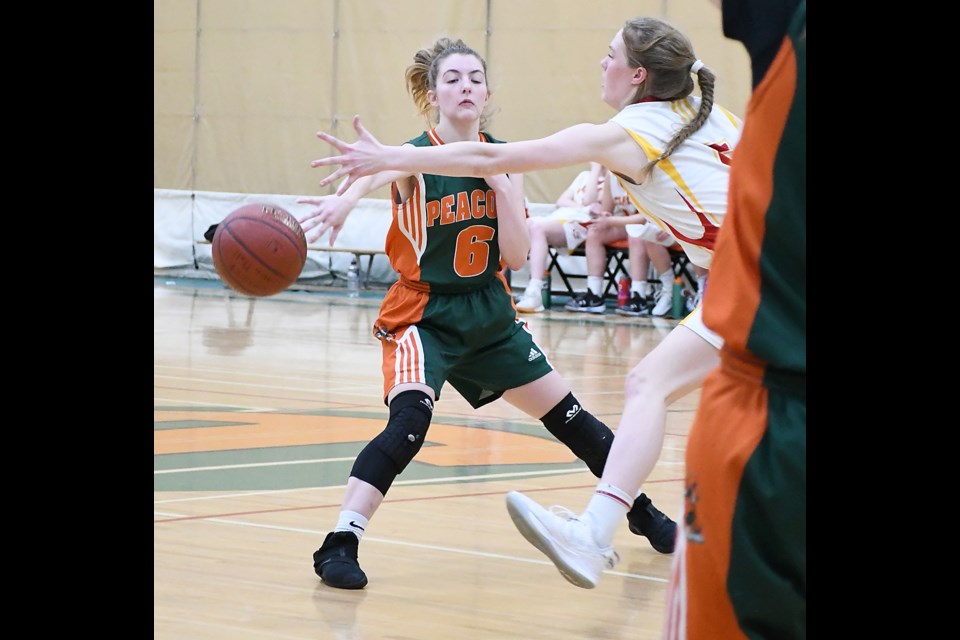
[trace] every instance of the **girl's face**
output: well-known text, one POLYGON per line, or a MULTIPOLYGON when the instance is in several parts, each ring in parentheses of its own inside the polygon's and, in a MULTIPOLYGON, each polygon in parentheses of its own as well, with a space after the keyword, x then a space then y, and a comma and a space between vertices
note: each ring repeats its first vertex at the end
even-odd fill
POLYGON ((602 76, 601 97, 605 103, 618 111, 627 105, 633 97, 638 87, 646 77, 646 70, 642 67, 631 67, 627 59, 625 44, 620 30, 614 36, 609 46, 609 53, 601 60, 602 76))
POLYGON ((475 56, 455 53, 448 56, 440 62, 436 84, 436 89, 427 92, 431 105, 438 108, 442 118, 451 120, 468 121, 479 120, 482 113, 489 99, 489 93, 482 64, 475 56))

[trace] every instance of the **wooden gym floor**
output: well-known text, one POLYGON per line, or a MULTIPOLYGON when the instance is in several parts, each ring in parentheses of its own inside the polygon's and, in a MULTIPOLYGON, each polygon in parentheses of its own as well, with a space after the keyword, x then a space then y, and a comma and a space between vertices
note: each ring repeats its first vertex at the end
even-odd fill
MULTIPOLYGON (((660 555, 624 525, 614 541, 622 561, 591 591, 566 583, 552 564, 521 537, 506 512, 504 497, 509 490, 525 491, 544 505, 561 504, 579 513, 586 505, 597 479, 539 424, 501 400, 475 411, 447 385, 438 401, 426 446, 392 487, 360 545, 360 561, 371 582, 361 591, 327 588, 314 573, 311 555, 335 523, 345 482, 357 452, 385 426, 379 344, 370 333, 384 291, 365 292, 358 300, 345 297, 343 290, 288 292, 257 300, 230 292, 217 281, 154 279, 154 639, 276 639, 290 640, 427 639, 486 640, 659 639, 671 556, 660 555)), ((585 407, 615 430, 620 417, 624 374, 672 329, 676 321, 565 312, 562 299, 548 312, 526 316, 538 341, 585 407)), ((699 394, 697 390, 670 407, 664 451, 643 490, 674 519, 682 503, 683 455, 699 394)))

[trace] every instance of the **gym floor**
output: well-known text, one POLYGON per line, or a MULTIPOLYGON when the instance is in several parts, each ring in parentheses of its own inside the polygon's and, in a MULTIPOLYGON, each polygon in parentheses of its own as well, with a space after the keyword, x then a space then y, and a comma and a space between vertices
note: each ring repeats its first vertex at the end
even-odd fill
MULTIPOLYGON (((351 300, 342 289, 288 292, 256 300, 231 292, 218 281, 158 277, 154 281, 154 638, 417 639, 455 637, 459 640, 594 638, 654 639, 660 636, 671 560, 623 527, 614 541, 622 561, 591 591, 568 584, 546 558, 523 539, 508 517, 503 499, 508 490, 523 490, 545 505, 560 504, 582 512, 597 479, 536 421, 501 400, 475 411, 451 387, 444 387, 424 449, 394 484, 360 544, 360 561, 371 582, 361 591, 327 588, 314 573, 311 555, 335 523, 346 479, 357 452, 385 426, 379 344, 370 333, 384 292, 372 289, 351 300)), ((586 408, 615 430, 622 408, 625 374, 677 324, 672 320, 572 313, 556 302, 550 311, 525 316, 535 337, 586 408)), ((644 489, 665 512, 676 518, 682 504, 683 455, 700 391, 695 391, 670 406, 664 450, 644 489)))

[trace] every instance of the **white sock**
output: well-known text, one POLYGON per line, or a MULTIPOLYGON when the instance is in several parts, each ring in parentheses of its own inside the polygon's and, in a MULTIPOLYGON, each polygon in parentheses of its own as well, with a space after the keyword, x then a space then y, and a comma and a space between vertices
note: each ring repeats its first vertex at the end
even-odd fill
POLYGON ((625 516, 632 506, 634 501, 627 493, 612 485, 605 483, 601 483, 596 486, 595 492, 581 518, 590 526, 594 539, 600 547, 609 547, 617 530, 622 524, 625 516))
POLYGON ((354 533, 357 537, 360 541, 368 524, 368 519, 360 514, 352 511, 345 510, 340 512, 339 519, 334 531, 348 531, 354 533))
POLYGON ((630 288, 640 294, 640 298, 649 298, 653 293, 653 289, 650 284, 650 283, 645 280, 640 280, 639 282, 635 282, 629 286, 630 288))
POLYGON ((544 280, 538 279, 530 278, 527 286, 525 292, 526 295, 539 295, 544 285, 544 280))
POLYGON ((675 277, 672 269, 668 269, 668 270, 658 276, 663 286, 663 291, 669 291, 672 298, 673 285, 675 277))
POLYGON ((596 296, 601 297, 603 281, 603 277, 588 276, 587 281, 587 285, 589 290, 596 296))

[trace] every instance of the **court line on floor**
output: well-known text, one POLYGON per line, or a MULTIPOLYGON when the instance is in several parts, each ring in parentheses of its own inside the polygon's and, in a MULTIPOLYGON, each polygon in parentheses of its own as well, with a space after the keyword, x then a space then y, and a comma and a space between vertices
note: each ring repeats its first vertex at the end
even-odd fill
MULTIPOLYGON (((490 479, 494 480, 557 475, 568 475, 587 472, 583 469, 569 469, 565 470, 551 470, 465 476, 452 476, 412 480, 397 480, 391 486, 417 485, 480 479, 490 479)), ((212 500, 239 498, 328 489, 344 489, 346 484, 330 486, 309 487, 241 493, 232 493, 207 496, 196 496, 153 501, 155 505, 212 500)))
MULTIPOLYGON (((357 456, 348 456, 346 457, 295 460, 285 461, 277 461, 228 465, 218 465, 154 470, 154 475, 178 474, 196 472, 229 470, 279 466, 311 464, 319 464, 333 462, 353 462, 357 456)), ((661 461, 657 464, 671 465, 682 464, 682 461, 661 461)), ((499 474, 492 476, 457 476, 460 478, 499 477, 505 474, 499 474)), ((528 472, 534 474, 562 473, 560 472, 528 472)), ((663 447, 664 449, 675 450, 683 449, 663 447)), ((506 474, 507 477, 513 477, 518 474, 506 474)), ((435 479, 430 479, 426 481, 435 481, 435 479)), ((417 483, 426 482, 417 480, 417 483)), ((447 479, 439 479, 442 481, 447 479)))
MULTIPOLYGON (((365 543, 389 544, 404 547, 457 554, 477 557, 541 565, 555 567, 553 563, 547 560, 539 560, 503 554, 484 552, 459 548, 410 542, 364 535, 363 539, 365 543)), ((319 539, 326 535, 327 531, 275 525, 261 524, 222 518, 208 518, 203 521, 235 526, 248 527, 314 535, 319 539)), ((661 583, 667 583, 668 579, 655 576, 610 570, 606 570, 602 573, 632 579, 661 583)))
POLYGON ((355 460, 356 455, 344 457, 315 459, 292 460, 288 461, 276 461, 257 463, 193 467, 155 470, 154 475, 175 474, 208 471, 217 471, 239 469, 306 464, 317 464, 331 462, 351 462, 355 460))

